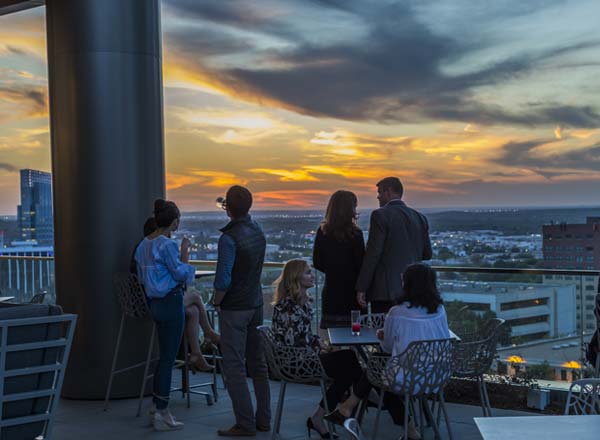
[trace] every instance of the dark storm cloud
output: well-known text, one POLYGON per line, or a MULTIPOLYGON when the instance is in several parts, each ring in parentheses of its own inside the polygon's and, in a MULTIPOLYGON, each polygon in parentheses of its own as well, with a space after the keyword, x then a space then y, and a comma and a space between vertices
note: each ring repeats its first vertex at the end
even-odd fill
POLYGON ((535 172, 547 178, 551 178, 560 175, 567 174, 574 171, 600 171, 600 144, 596 144, 580 149, 567 151, 563 153, 557 153, 541 155, 535 153, 537 148, 555 140, 531 140, 523 142, 509 142, 503 146, 501 155, 495 159, 496 163, 506 166, 524 168, 535 172))
POLYGON ((16 87, 0 86, 0 100, 5 99, 12 101, 26 104, 27 106, 31 108, 31 113, 37 114, 47 112, 47 98, 46 91, 41 88, 36 88, 21 86, 16 87))
MULTIPOLYGON (((381 122, 440 120, 471 122, 482 124, 511 124, 532 126, 560 124, 566 126, 591 128, 600 126, 600 114, 592 107, 546 103, 510 109, 476 100, 474 92, 477 87, 498 85, 521 76, 532 74, 541 63, 580 50, 598 46, 598 41, 581 42, 509 58, 468 73, 452 76, 443 72, 442 67, 460 59, 479 47, 475 42, 464 43, 435 33, 418 19, 409 2, 344 2, 331 0, 311 1, 309 7, 327 10, 341 10, 353 14, 367 29, 366 35, 342 43, 308 42, 303 34, 284 22, 294 18, 281 14, 261 14, 254 3, 233 1, 229 2, 170 0, 168 4, 173 8, 204 20, 256 31, 289 40, 295 31, 296 37, 290 49, 260 53, 278 66, 260 68, 256 65, 214 70, 220 81, 233 90, 244 90, 255 96, 267 97, 304 114, 352 120, 373 120, 381 122)), ((203 53, 202 45, 193 43, 193 36, 174 35, 174 44, 185 48, 190 53, 203 53)), ((201 69, 210 64, 210 60, 204 60, 196 64, 201 69)), ((308 3, 286 2, 297 8, 308 3)), ((529 13, 530 9, 516 10, 515 14, 529 13)), ((221 36, 213 35, 217 48, 221 36)), ((205 33, 204 39, 212 37, 205 33)))
POLYGON ((10 172, 16 172, 18 169, 14 166, 11 164, 3 162, 0 162, 0 170, 2 170, 10 172))
POLYGON ((200 58, 204 57, 226 55, 252 50, 253 46, 249 43, 238 38, 232 37, 224 33, 216 33, 207 29, 188 26, 165 31, 164 35, 168 46, 174 48, 172 49, 184 56, 200 58))

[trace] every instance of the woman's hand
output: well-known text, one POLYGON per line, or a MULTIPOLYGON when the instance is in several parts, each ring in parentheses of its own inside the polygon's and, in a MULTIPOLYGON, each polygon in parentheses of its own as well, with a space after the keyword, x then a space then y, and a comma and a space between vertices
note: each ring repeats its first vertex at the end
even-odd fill
POLYGON ((187 263, 189 262, 189 249, 191 245, 191 241, 186 237, 184 237, 181 242, 180 251, 180 258, 182 262, 187 263))
POLYGON ((376 333, 377 338, 380 340, 384 340, 384 330, 382 329, 378 329, 376 333))
POLYGON ((183 253, 184 249, 187 251, 188 251, 191 245, 191 241, 186 237, 184 237, 181 242, 181 250, 183 253))

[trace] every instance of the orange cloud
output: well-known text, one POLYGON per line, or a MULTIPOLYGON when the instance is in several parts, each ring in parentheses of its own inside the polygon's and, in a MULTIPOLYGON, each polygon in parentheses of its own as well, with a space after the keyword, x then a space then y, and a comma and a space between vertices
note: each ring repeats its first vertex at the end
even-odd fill
POLYGON ((166 180, 167 190, 172 190, 191 185, 197 185, 220 188, 230 186, 236 184, 245 184, 247 180, 238 178, 239 177, 232 173, 208 170, 190 169, 185 174, 167 173, 166 180))

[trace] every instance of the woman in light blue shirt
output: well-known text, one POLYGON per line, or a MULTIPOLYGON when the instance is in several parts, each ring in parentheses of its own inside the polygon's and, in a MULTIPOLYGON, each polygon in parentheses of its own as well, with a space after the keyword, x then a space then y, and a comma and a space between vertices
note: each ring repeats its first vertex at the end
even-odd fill
POLYGON ((156 325, 159 342, 159 361, 154 375, 153 392, 153 401, 156 410, 153 415, 153 425, 156 430, 163 431, 183 428, 183 423, 176 421, 168 410, 169 397, 171 384, 172 369, 180 343, 185 321, 183 297, 185 286, 193 283, 195 272, 194 267, 188 264, 190 241, 186 238, 182 239, 181 249, 169 235, 179 227, 180 212, 174 202, 157 199, 154 206, 154 215, 158 229, 143 240, 138 247, 135 254, 139 278, 143 285, 148 298, 151 312, 156 325))

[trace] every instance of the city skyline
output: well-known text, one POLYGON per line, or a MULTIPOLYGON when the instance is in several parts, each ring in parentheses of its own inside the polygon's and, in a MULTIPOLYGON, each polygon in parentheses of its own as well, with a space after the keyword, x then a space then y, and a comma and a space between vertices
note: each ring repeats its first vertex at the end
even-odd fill
MULTIPOLYGON (((214 199, 234 183, 247 184, 255 194, 255 209, 324 209, 329 194, 341 187, 358 192, 360 209, 375 207, 375 182, 386 175, 399 175, 405 184, 407 202, 419 207, 538 206, 599 205, 600 153, 599 63, 593 61, 600 53, 596 20, 600 7, 591 1, 503 2, 478 6, 462 1, 419 2, 315 1, 208 2, 184 0, 163 0, 165 139, 168 196, 186 211, 214 210, 214 199)), ((18 203, 18 170, 26 167, 50 171, 44 8, 0 18, 0 212, 12 216, 18 203)))

